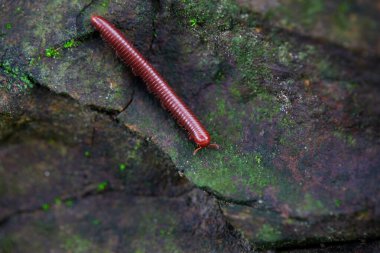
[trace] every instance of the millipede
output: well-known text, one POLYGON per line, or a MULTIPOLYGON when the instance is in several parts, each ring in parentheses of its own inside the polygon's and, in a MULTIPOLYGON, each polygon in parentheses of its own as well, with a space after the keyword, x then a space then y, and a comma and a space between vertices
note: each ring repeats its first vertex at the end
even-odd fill
POLYGON ((114 49, 123 62, 132 68, 132 72, 137 76, 140 76, 147 86, 148 90, 154 94, 158 99, 163 107, 170 112, 170 113, 178 123, 181 126, 189 133, 189 139, 193 140, 197 146, 193 153, 194 155, 200 150, 207 147, 212 148, 219 149, 219 145, 210 143, 211 141, 210 135, 205 128, 191 110, 169 85, 158 72, 127 39, 114 25, 101 16, 93 15, 91 18, 91 23, 100 34, 105 41, 114 49))

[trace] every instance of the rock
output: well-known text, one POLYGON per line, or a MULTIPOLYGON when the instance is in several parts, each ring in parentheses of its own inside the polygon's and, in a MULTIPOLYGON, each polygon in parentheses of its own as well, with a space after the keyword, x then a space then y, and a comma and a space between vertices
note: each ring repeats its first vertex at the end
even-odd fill
POLYGON ((333 42, 353 50, 363 51, 380 56, 380 28, 378 18, 379 7, 377 2, 368 0, 329 1, 319 0, 315 1, 297 0, 277 0, 261 1, 237 0, 237 3, 242 6, 262 15, 271 25, 304 35, 333 42))
POLYGON ((250 246, 245 242, 235 230, 228 226, 216 200, 203 191, 196 189, 176 172, 171 163, 155 148, 144 140, 135 136, 113 120, 112 116, 100 113, 81 106, 72 99, 53 94, 43 87, 36 87, 28 93, 8 101, 14 113, 9 116, 1 113, 2 128, 11 130, 1 137, 0 160, 0 252, 51 252, 125 251, 160 252, 209 252, 215 250, 219 252, 248 252, 250 246))
MULTIPOLYGON (((167 210, 162 196, 177 196, 188 189, 175 175, 174 168, 183 174, 198 188, 207 191, 222 203, 223 222, 216 221, 223 228, 212 238, 219 238, 227 226, 224 219, 247 238, 255 247, 264 248, 302 247, 315 244, 377 238, 379 234, 379 176, 377 169, 380 163, 379 121, 380 65, 377 56, 369 56, 371 51, 361 42, 351 47, 368 51, 354 52, 330 42, 335 40, 326 35, 327 41, 315 41, 313 31, 300 36, 286 30, 271 29, 272 23, 242 6, 245 1, 185 1, 133 1, 127 4, 95 1, 76 5, 59 14, 67 17, 56 21, 61 24, 46 26, 46 33, 31 36, 32 23, 39 20, 30 14, 20 17, 31 21, 24 26, 20 22, 17 36, 10 33, 3 35, 0 45, 5 53, 2 59, 3 84, 1 124, 4 162, 11 169, 21 162, 19 153, 29 157, 20 168, 32 163, 34 170, 54 164, 52 180, 37 188, 47 204, 63 193, 81 199, 88 194, 95 196, 91 201, 104 203, 94 192, 106 186, 126 190, 131 201, 139 194, 158 196, 157 200, 141 205, 167 210), (203 149, 193 157, 194 144, 152 95, 148 93, 142 81, 134 76, 92 30, 87 21, 92 13, 104 15, 117 24, 168 81, 210 131, 213 141, 221 146, 220 150, 203 149), (133 157, 135 173, 125 185, 117 174, 106 174, 110 167, 131 163, 123 160, 126 153, 133 157), (77 182, 69 175, 62 174, 62 166, 75 170, 78 164, 80 173, 100 167, 93 176, 77 182), (33 51, 22 45, 20 34, 24 34, 23 41, 36 42, 33 51), (17 107, 19 96, 26 96, 25 110, 17 107), (8 146, 24 139, 29 141, 13 146, 18 152, 9 153, 8 146), (75 28, 66 24, 70 17, 76 19, 75 28), (44 196, 51 184, 59 187, 44 196), (54 27, 71 27, 53 32, 54 27), (30 97, 30 86, 37 86, 30 97), (38 95, 43 86, 49 89, 38 95), (63 94, 53 98, 51 92, 63 94), (74 122, 73 126, 64 126, 66 122, 74 122), (168 176, 160 183, 161 174, 168 176), (54 135, 55 142, 47 141, 54 135), (96 151, 87 150, 91 145, 96 151)), ((11 203, 2 216, 9 217, 19 206, 23 210, 35 209, 39 204, 21 193, 17 198, 4 195, 4 201, 11 203)), ((40 176, 26 171, 29 187, 24 189, 28 193, 40 176)), ((230 231, 232 246, 245 244, 230 231)), ((158 251, 162 245, 152 242, 146 249, 158 251)), ((21 184, 21 180, 6 170, 3 174, 21 184)), ((182 239, 189 235, 179 233, 177 242, 183 250, 182 239)), ((17 4, 11 4, 7 13, 17 13, 17 4)), ((220 247, 211 240, 206 243, 211 250, 220 247)), ((192 219, 179 219, 177 228, 192 219)), ((75 220, 63 211, 62 215, 75 224, 75 220)), ((129 212, 139 213, 137 203, 129 212)), ((12 219, 9 226, 17 228, 17 222, 12 219)), ((93 238, 84 233, 79 237, 93 238)), ((23 219, 34 219, 33 214, 23 219)), ((370 28, 367 33, 376 35, 370 28)), ((210 210, 219 209, 215 204, 210 210)), ((82 206, 81 212, 89 212, 82 206)))

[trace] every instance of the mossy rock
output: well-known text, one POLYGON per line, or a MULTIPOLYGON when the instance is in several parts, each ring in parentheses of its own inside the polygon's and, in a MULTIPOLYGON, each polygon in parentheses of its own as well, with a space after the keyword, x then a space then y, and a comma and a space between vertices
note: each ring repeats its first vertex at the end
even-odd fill
MULTIPOLYGON (((12 70, 2 69, 5 79, 12 78, 20 81, 24 75, 34 84, 71 97, 65 104, 80 102, 66 113, 55 113, 50 102, 43 100, 38 108, 50 105, 43 123, 33 124, 33 131, 69 142, 73 139, 64 137, 71 134, 79 140, 80 155, 68 160, 69 167, 90 159, 105 166, 104 157, 98 159, 96 152, 86 149, 82 141, 91 139, 90 128, 97 124, 92 117, 98 118, 105 135, 97 150, 108 154, 116 170, 124 170, 129 162, 122 159, 123 154, 137 159, 136 168, 142 165, 148 155, 153 161, 146 168, 154 165, 171 167, 183 174, 197 187, 207 191, 225 204, 221 209, 228 221, 258 247, 271 248, 378 237, 378 214, 374 211, 378 206, 379 176, 376 170, 380 164, 379 125, 380 91, 377 84, 380 79, 380 66, 376 58, 349 51, 339 46, 323 43, 272 28, 265 18, 231 0, 215 1, 184 1, 164 1, 156 4, 146 1, 132 1, 126 5, 113 2, 94 1, 86 4, 68 4, 73 7, 62 13, 66 18, 56 20, 61 24, 43 27, 45 32, 32 36, 33 22, 39 19, 24 13, 32 21, 24 26, 14 23, 11 28, 20 29, 19 33, 24 35, 22 44, 19 35, 4 33, 0 45, 5 51, 2 62, 12 70), (185 133, 145 88, 143 82, 124 66, 91 28, 88 22, 91 13, 103 14, 117 25, 168 81, 195 113, 210 132, 214 142, 221 146, 220 150, 203 149, 193 157, 194 145, 185 133), (77 127, 62 128, 61 124, 69 119, 73 113, 77 127), (75 19, 75 30, 65 22, 71 18, 75 19), (23 45, 27 42, 33 44, 33 49, 23 45), (106 124, 113 126, 108 134, 106 124), (141 142, 148 151, 140 147, 141 142)), ((34 121, 28 118, 9 122, 8 116, 3 116, 4 130, 13 124, 27 125, 34 121)), ((105 190, 112 179, 98 177, 92 191, 105 190)), ((20 96, 26 92, 2 86, 4 97, 20 96)), ((43 142, 41 150, 50 153, 55 144, 43 142)), ((54 154, 51 163, 65 159, 64 155, 54 154)), ((156 189, 160 184, 149 184, 137 189, 156 189)), ((9 13, 17 12, 18 5, 9 6, 9 13)), ((11 155, 7 162, 12 163, 20 159, 11 155)), ((138 176, 131 185, 145 179, 138 176)), ((11 15, 3 20, 9 24, 11 15)), ((21 197, 14 206, 20 205, 21 197)))

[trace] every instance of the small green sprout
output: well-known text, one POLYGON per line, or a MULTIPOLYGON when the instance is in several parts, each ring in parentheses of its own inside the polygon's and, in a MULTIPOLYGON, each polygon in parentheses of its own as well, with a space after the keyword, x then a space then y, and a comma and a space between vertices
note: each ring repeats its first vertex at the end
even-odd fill
POLYGON ((50 209, 50 205, 47 203, 46 203, 42 205, 42 210, 44 211, 48 211, 50 209))
POLYGON ((190 21, 190 25, 193 27, 197 26, 197 22, 196 18, 191 18, 190 21))
POLYGON ((54 203, 56 206, 60 206, 62 204, 62 200, 61 199, 57 197, 57 198, 54 199, 54 203))
POLYGON ((100 220, 96 219, 95 218, 92 222, 93 225, 100 225, 101 224, 100 220))
POLYGON ((50 58, 54 58, 58 57, 60 53, 59 53, 58 49, 51 48, 47 48, 45 51, 45 55, 50 58))
POLYGON ((63 47, 67 49, 70 48, 77 46, 79 44, 73 39, 70 40, 64 43, 63 47))
POLYGON ((5 26, 5 28, 9 30, 12 29, 12 24, 10 23, 6 23, 5 26))
POLYGON ((90 157, 91 155, 90 151, 85 151, 84 154, 85 157, 90 157))
POLYGON ((101 4, 102 7, 107 8, 109 5, 109 1, 105 0, 107 1, 103 1, 101 4))
POLYGON ((108 182, 106 181, 102 181, 104 182, 99 183, 97 187, 97 189, 100 193, 100 191, 104 191, 106 188, 108 184, 108 182))
POLYGON ((125 171, 126 169, 126 164, 122 163, 119 165, 120 172, 121 171, 125 171))
POLYGON ((74 201, 70 199, 65 201, 65 205, 68 207, 72 207, 74 203, 74 201))

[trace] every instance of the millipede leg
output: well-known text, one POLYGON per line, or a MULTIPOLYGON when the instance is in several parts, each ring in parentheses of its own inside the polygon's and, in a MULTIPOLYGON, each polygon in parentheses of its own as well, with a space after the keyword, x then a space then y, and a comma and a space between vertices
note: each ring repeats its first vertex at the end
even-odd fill
POLYGON ((193 153, 193 155, 196 155, 198 151, 202 149, 202 147, 199 147, 195 149, 193 153))
POLYGON ((210 144, 209 143, 208 148, 216 149, 220 149, 220 146, 219 145, 214 143, 215 144, 210 144))

